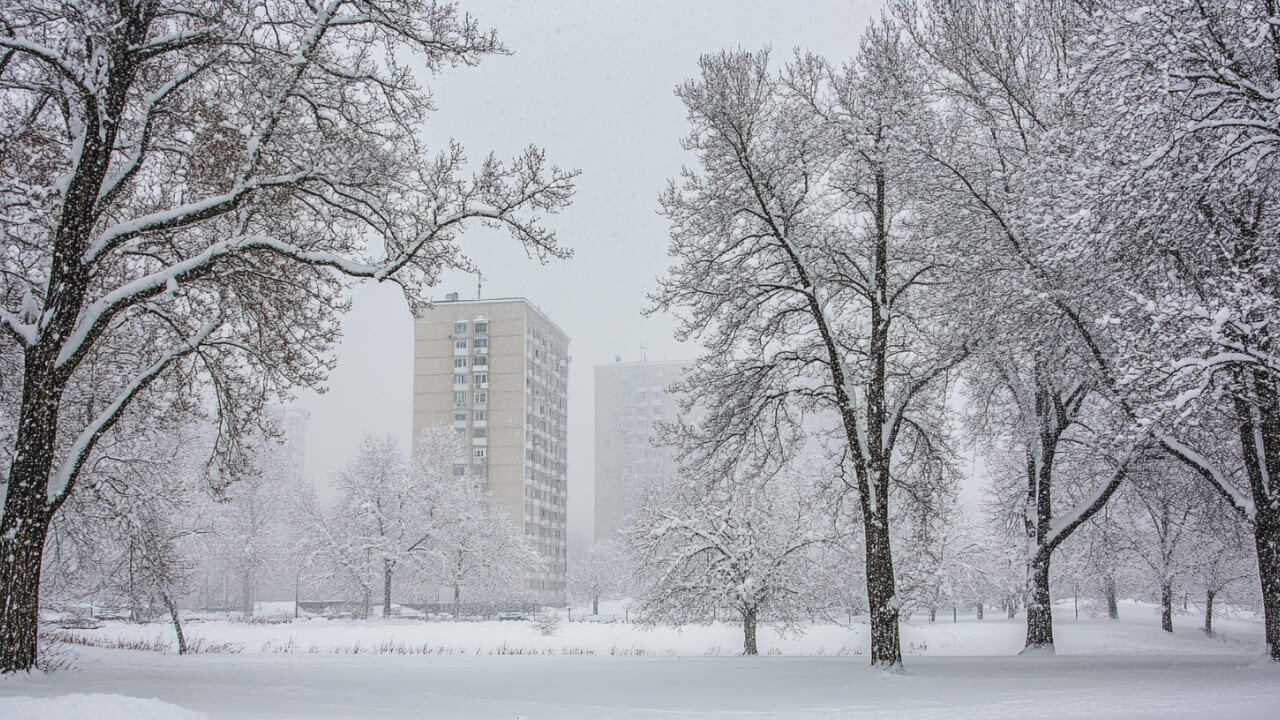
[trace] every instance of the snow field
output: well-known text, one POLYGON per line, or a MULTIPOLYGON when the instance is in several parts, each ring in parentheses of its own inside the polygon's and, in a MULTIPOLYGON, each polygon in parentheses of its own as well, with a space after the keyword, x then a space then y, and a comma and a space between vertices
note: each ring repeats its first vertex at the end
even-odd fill
MULTIPOLYGON (((762 628, 760 657, 740 657, 741 630, 734 624, 645 629, 622 623, 563 623, 547 637, 531 622, 332 621, 317 619, 270 625, 217 622, 191 623, 191 631, 211 642, 244 642, 242 654, 178 655, 73 645, 75 668, 49 675, 38 674, 0 679, 0 719, 137 717, 149 720, 272 718, 442 718, 450 720, 636 720, 705 718, 829 720, 852 718, 983 720, 1010 718, 1099 719, 1170 718, 1271 719, 1280 705, 1280 667, 1260 661, 1261 625, 1251 618, 1222 618, 1217 639, 1197 631, 1194 612, 1177 616, 1174 635, 1160 632, 1154 607, 1126 602, 1119 621, 1088 617, 1075 621, 1069 607, 1057 607, 1058 656, 1017 657, 1024 630, 1021 619, 939 616, 938 623, 904 623, 902 640, 909 653, 904 676, 869 670, 864 655, 839 655, 840 648, 865 654, 865 626, 814 625, 800 638, 762 628), (383 641, 457 648, 458 653, 408 654, 371 652, 383 641), (281 642, 301 647, 313 644, 328 651, 279 653, 281 642), (591 650, 594 656, 563 655, 563 648, 591 650), (357 642, 367 649, 356 656, 343 649, 357 642)), ((131 631, 137 638, 169 631, 165 626, 114 624, 89 633, 107 638, 131 631)))
MULTIPOLYGON (((188 622, 184 627, 189 642, 238 647, 241 653, 256 654, 593 655, 688 656, 741 654, 742 629, 735 621, 701 625, 644 627, 622 622, 562 622, 551 635, 543 635, 533 621, 456 622, 397 619, 360 621, 307 618, 289 622, 259 624, 221 621, 188 622)), ((1193 611, 1175 617, 1175 634, 1159 632, 1157 608, 1133 601, 1122 603, 1120 622, 1086 616, 1074 621, 1070 606, 1061 602, 1057 608, 1057 654, 1243 654, 1261 652, 1259 623, 1255 620, 1224 617, 1216 620, 1217 638, 1206 638, 1197 628, 1201 618, 1193 611)), ((1025 631, 1023 619, 1008 620, 999 612, 989 612, 983 622, 964 614, 953 624, 949 610, 930 625, 920 613, 901 625, 903 649, 908 656, 1010 656, 1021 650, 1025 631)), ((759 638, 761 654, 824 656, 865 654, 868 642, 866 625, 857 621, 851 626, 813 624, 797 635, 762 624, 759 638)), ((166 623, 143 624, 108 621, 101 629, 65 631, 106 646, 139 643, 173 646, 172 628, 166 623)), ((575 609, 574 618, 591 617, 575 609)))

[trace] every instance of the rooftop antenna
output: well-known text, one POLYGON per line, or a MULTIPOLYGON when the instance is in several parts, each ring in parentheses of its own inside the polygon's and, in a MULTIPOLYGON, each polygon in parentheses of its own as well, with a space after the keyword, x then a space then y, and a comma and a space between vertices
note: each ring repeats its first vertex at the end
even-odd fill
POLYGON ((640 344, 641 358, 641 362, 647 362, 647 344, 642 343, 640 344))

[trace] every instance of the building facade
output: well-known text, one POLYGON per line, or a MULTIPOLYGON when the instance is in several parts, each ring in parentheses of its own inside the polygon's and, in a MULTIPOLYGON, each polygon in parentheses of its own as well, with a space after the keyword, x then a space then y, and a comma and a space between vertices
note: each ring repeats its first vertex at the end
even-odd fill
POLYGON ((595 366, 595 496, 594 539, 596 543, 610 540, 635 510, 645 491, 675 471, 677 460, 675 449, 655 445, 655 422, 675 422, 679 415, 678 398, 665 389, 680 378, 683 362, 637 362, 617 362, 595 366))
POLYGON ((568 336, 534 305, 522 298, 459 300, 452 294, 448 300, 415 310, 413 427, 415 439, 425 426, 450 424, 463 436, 467 455, 456 460, 454 471, 458 476, 470 472, 504 509, 544 559, 545 571, 526 575, 526 587, 540 603, 560 605, 565 601, 566 569, 568 336))

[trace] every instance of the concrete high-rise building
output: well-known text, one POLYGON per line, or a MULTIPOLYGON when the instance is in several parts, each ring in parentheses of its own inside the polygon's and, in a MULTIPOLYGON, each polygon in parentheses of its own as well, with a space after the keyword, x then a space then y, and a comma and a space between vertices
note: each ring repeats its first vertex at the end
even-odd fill
POLYGON ((595 497, 594 538, 596 543, 609 540, 634 510, 645 491, 675 471, 677 462, 675 449, 654 445, 655 422, 674 422, 679 416, 677 397, 666 391, 667 386, 679 379, 684 362, 617 362, 595 366, 595 497))
POLYGON ((448 300, 415 310, 413 429, 415 438, 428 425, 449 424, 463 435, 468 454, 453 466, 458 476, 469 472, 482 483, 544 558, 546 571, 526 575, 526 585, 541 604, 564 604, 566 583, 567 433, 568 336, 534 305, 523 298, 459 300, 454 293, 448 300))

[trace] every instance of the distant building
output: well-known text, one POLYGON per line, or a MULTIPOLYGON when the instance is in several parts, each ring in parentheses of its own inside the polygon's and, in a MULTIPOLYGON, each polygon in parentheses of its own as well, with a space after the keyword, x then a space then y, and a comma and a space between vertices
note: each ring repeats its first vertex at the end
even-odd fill
POLYGON ((309 411, 297 408, 286 408, 283 413, 284 445, 288 457, 293 467, 301 477, 304 467, 306 436, 306 430, 310 415, 309 411))
POLYGON ((595 381, 595 543, 609 540, 634 511, 644 491, 675 471, 677 459, 674 448, 655 446, 654 425, 658 422, 674 422, 679 416, 677 397, 667 392, 666 388, 681 377, 683 362, 651 362, 643 361, 595 365, 595 381))
POLYGON ((567 528, 567 434, 568 336, 534 305, 522 298, 459 300, 455 294, 445 301, 415 310, 413 428, 415 437, 430 424, 451 424, 464 438, 468 453, 454 464, 455 474, 477 477, 545 559, 545 571, 526 575, 526 584, 541 604, 565 603, 567 528))

